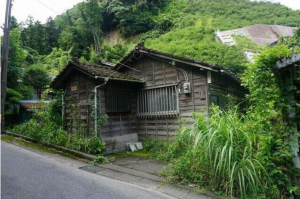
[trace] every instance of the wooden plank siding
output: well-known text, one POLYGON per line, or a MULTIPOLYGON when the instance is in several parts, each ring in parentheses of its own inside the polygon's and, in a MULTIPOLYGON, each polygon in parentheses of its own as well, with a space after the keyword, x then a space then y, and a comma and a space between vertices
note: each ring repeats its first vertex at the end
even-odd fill
POLYGON ((107 85, 101 89, 100 94, 101 92, 101 99, 100 97, 101 103, 101 113, 103 114, 108 114, 108 118, 107 122, 101 127, 100 135, 101 133, 101 138, 111 138, 128 134, 137 133, 137 121, 136 114, 137 106, 136 87, 133 83, 124 82, 108 81, 107 85), (110 113, 106 112, 105 107, 105 89, 127 90, 130 91, 131 99, 131 111, 129 112, 117 113, 110 113))
MULTIPOLYGON (((174 139, 173 138, 176 132, 182 124, 189 125, 192 121, 192 113, 196 111, 204 111, 206 115, 208 106, 207 101, 207 88, 206 72, 194 67, 183 64, 176 63, 176 67, 184 69, 188 75, 192 89, 192 93, 187 95, 183 93, 179 94, 179 113, 177 117, 157 116, 142 118, 137 116, 137 130, 140 140, 144 140, 144 138, 166 140, 174 139)), ((129 65, 137 70, 134 70, 124 67, 120 71, 141 79, 146 82, 143 89, 154 88, 176 84, 185 80, 183 74, 171 65, 170 61, 165 61, 152 57, 145 56, 135 61, 129 65)), ((180 91, 182 92, 182 85, 179 84, 180 91)))
POLYGON ((75 71, 69 78, 66 82, 64 88, 67 92, 65 96, 65 120, 64 126, 67 131, 74 133, 79 131, 84 134, 88 136, 93 135, 94 129, 93 127, 94 123, 92 118, 91 120, 92 106, 92 102, 90 98, 91 95, 95 86, 94 80, 83 74, 77 71, 75 71))
MULTIPOLYGON (((112 81, 109 80, 105 86, 98 89, 98 108, 101 114, 107 114, 108 118, 107 122, 101 127, 99 133, 98 131, 98 136, 102 138, 111 138, 117 136, 129 134, 137 132, 136 105, 136 89, 134 84, 132 83, 112 81), (131 111, 123 113, 107 113, 105 107, 105 89, 130 90, 131 96, 131 111)), ((84 74, 77 71, 70 76, 64 85, 65 85, 64 90, 68 89, 65 97, 65 129, 69 132, 75 133, 78 129, 77 126, 81 127, 81 132, 88 136, 94 136, 94 117, 93 113, 94 105, 94 90, 95 86, 101 84, 101 81, 98 82, 84 74), (75 112, 71 107, 72 104, 78 106, 78 108, 75 112), (77 86, 77 90, 74 90, 75 86, 77 86)))

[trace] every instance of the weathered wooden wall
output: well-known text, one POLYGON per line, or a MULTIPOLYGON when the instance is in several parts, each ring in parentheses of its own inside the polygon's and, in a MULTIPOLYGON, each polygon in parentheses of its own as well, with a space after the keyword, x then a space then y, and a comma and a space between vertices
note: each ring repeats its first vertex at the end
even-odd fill
MULTIPOLYGON (((101 127, 99 133, 98 131, 98 136, 102 138, 109 138, 137 132, 136 105, 136 87, 133 83, 129 83, 121 81, 115 81, 109 80, 107 84, 103 87, 98 89, 98 110, 101 110, 101 114, 107 114, 108 118, 107 122, 101 127), (107 113, 105 109, 105 89, 130 90, 131 94, 131 111, 123 113, 107 113)), ((65 129, 69 132, 77 132, 79 126, 80 132, 84 132, 86 135, 93 136, 94 134, 94 116, 93 112, 94 108, 94 90, 95 86, 101 84, 101 81, 96 81, 85 74, 75 71, 69 77, 65 83, 64 89, 68 91, 67 92, 65 98, 65 129), (75 90, 73 89, 78 88, 75 90)))
POLYGON ((242 85, 236 81, 234 81, 231 77, 227 77, 229 76, 224 74, 213 72, 211 74, 211 78, 212 84, 211 82, 211 87, 215 87, 214 86, 217 88, 218 87, 223 90, 230 93, 238 95, 243 94, 245 94, 246 91, 244 87, 240 86, 242 85))
MULTIPOLYGON (((189 124, 191 120, 192 113, 196 111, 203 111, 207 114, 208 105, 206 73, 198 68, 193 67, 182 64, 176 63, 176 67, 180 67, 186 71, 190 80, 192 89, 192 93, 188 95, 184 94, 179 94, 179 114, 175 117, 154 117, 137 118, 137 128, 140 140, 146 137, 152 139, 158 139, 165 140, 172 139, 182 123, 189 124)), ((145 56, 135 61, 132 65, 133 68, 140 71, 140 72, 124 67, 120 70, 123 72, 139 78, 147 82, 143 88, 153 88, 177 84, 179 81, 184 82, 184 78, 183 74, 172 66, 169 61, 163 61, 163 60, 145 56)), ((182 85, 178 84, 181 91, 182 91, 182 85)))
POLYGON ((100 90, 100 97, 101 103, 100 107, 101 111, 102 114, 106 114, 108 115, 108 119, 106 123, 102 126, 100 131, 102 139, 103 138, 110 138, 118 136, 122 136, 128 134, 137 133, 137 123, 136 112, 137 108, 136 85, 133 83, 126 82, 122 81, 108 81, 108 84, 100 90), (127 90, 130 91, 131 97, 131 111, 129 112, 117 113, 107 113, 105 109, 105 89, 127 90))
POLYGON ((78 71, 73 71, 64 85, 64 90, 68 90, 65 96, 65 125, 64 123, 65 129, 69 132, 74 132, 72 133, 78 132, 85 133, 85 135, 92 136, 94 131, 94 122, 91 116, 93 108, 92 109, 93 103, 93 98, 91 97, 96 83, 94 79, 90 78, 86 75, 81 73, 78 71))
MULTIPOLYGON (((226 102, 227 105, 229 103, 234 104, 238 104, 241 109, 245 108, 246 106, 246 102, 242 99, 244 99, 247 92, 246 88, 240 85, 242 84, 237 81, 232 79, 232 78, 225 74, 212 72, 211 75, 211 84, 209 84, 209 91, 210 95, 213 93, 217 92, 218 93, 222 93, 226 102), (228 99, 228 93, 231 97, 231 99, 229 102, 228 99)), ((210 106, 211 102, 209 102, 210 106)))

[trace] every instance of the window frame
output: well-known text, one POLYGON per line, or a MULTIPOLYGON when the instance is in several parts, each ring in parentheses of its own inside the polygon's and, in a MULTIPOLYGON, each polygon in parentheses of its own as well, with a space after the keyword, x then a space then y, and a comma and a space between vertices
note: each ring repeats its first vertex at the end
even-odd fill
POLYGON ((216 104, 213 105, 219 106, 222 109, 226 107, 227 100, 226 95, 227 97, 226 92, 219 91, 215 90, 210 90, 209 97, 209 106, 211 106, 213 104, 211 98, 212 97, 217 97, 217 99, 218 103, 216 104))
POLYGON ((177 85, 165 85, 167 86, 163 86, 143 89, 137 92, 137 116, 140 117, 175 117, 179 115, 179 93, 177 87, 177 85))

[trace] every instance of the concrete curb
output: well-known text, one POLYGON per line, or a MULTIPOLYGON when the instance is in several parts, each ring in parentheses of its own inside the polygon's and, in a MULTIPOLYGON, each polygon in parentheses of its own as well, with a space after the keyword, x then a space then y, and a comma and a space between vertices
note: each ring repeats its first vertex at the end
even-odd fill
MULTIPOLYGON (((67 153, 79 158, 85 159, 91 161, 92 161, 98 156, 88 154, 86 153, 81 152, 66 148, 66 147, 59 146, 50 144, 41 144, 44 146, 52 148, 57 150, 60 151, 67 153)), ((31 142, 36 143, 37 143, 36 141, 31 138, 30 137, 19 134, 6 131, 6 134, 11 136, 18 137, 31 142)))
POLYGON ((154 175, 140 171, 124 167, 116 165, 112 164, 114 163, 110 163, 108 164, 104 164, 96 165, 102 168, 108 169, 114 171, 127 174, 134 176, 159 182, 164 182, 164 179, 162 177, 154 175))
POLYGON ((103 170, 98 172, 95 172, 95 174, 118 180, 139 186, 143 187, 163 193, 178 199, 214 199, 216 198, 207 196, 203 195, 200 195, 194 192, 193 189, 186 187, 180 187, 176 185, 172 184, 169 184, 165 182, 153 180, 143 176, 140 176, 136 174, 130 174, 126 172, 122 171, 113 170, 108 167, 103 170))

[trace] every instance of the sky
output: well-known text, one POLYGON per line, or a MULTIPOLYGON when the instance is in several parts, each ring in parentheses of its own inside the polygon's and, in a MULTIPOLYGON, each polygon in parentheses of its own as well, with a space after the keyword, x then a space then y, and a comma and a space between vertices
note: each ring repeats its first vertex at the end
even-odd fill
POLYGON ((281 3, 281 4, 286 6, 292 9, 296 10, 300 10, 300 1, 298 0, 271 0, 269 1, 274 2, 278 3, 277 2, 281 3))
MULTIPOLYGON (((25 21, 30 14, 35 20, 39 20, 44 24, 49 16, 54 17, 73 7, 76 4, 85 0, 14 0, 13 5, 12 11, 12 15, 17 18, 18 22, 25 21)), ((273 2, 278 2, 282 4, 295 10, 300 10, 300 0, 269 0, 273 2)), ((6 0, 0 0, 0 25, 2 26, 4 22, 5 14, 6 0)), ((0 29, 0 35, 4 34, 0 29)))
MULTIPOLYGON (((54 18, 56 16, 71 8, 76 4, 85 1, 83 0, 14 0, 13 3, 12 12, 12 16, 16 17, 18 22, 25 21, 30 14, 35 20, 39 20, 43 23, 45 23, 47 19, 50 16, 54 18)), ((5 19, 6 0, 0 0, 0 24, 2 27, 5 19)), ((0 35, 2 35, 2 31, 0 29, 0 35)))

